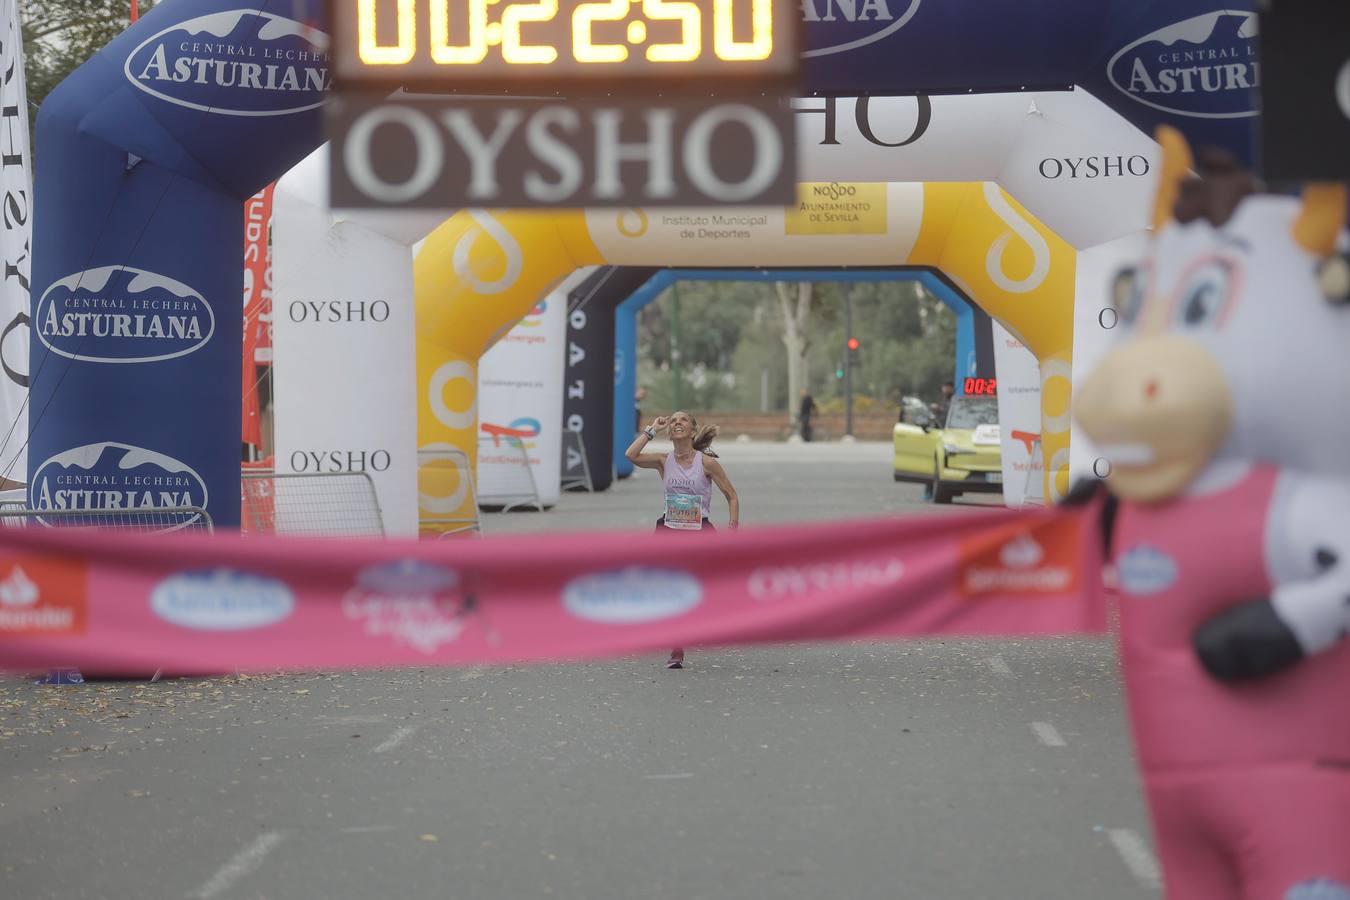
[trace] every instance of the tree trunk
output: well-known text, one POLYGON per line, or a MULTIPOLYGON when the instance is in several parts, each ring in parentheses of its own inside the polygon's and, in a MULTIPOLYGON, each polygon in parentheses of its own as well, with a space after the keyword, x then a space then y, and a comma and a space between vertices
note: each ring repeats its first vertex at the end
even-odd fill
POLYGON ((796 418, 798 399, 802 388, 806 386, 806 355, 809 348, 809 323, 814 286, 811 282, 795 283, 797 297, 794 305, 791 293, 792 283, 776 282, 775 287, 779 304, 779 309, 783 322, 783 339, 787 355, 788 389, 788 421, 790 427, 797 428, 796 418))

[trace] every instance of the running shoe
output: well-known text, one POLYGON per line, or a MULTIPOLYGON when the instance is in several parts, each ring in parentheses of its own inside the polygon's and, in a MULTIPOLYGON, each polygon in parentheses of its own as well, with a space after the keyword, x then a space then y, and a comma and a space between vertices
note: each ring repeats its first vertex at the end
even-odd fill
POLYGON ((666 668, 671 669, 682 669, 684 660, 684 650, 681 648, 676 648, 671 651, 671 654, 666 664, 666 668))

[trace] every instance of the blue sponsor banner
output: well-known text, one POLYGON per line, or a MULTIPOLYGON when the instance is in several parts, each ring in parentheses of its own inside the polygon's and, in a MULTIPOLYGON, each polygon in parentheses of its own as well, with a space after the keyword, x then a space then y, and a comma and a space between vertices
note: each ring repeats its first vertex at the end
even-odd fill
POLYGON ((155 8, 55 90, 40 112, 37 139, 44 165, 39 166, 32 297, 29 492, 34 507, 57 509, 127 509, 203 505, 221 526, 238 524, 239 504, 243 200, 292 165, 320 139, 319 107, 327 90, 326 39, 318 24, 321 0, 267 4, 260 11, 236 0, 179 0, 155 8))
POLYGON ((804 24, 806 93, 966 92, 1078 85, 1150 134, 1160 122, 1182 129, 1193 144, 1222 146, 1250 163, 1258 98, 1257 26, 1253 0, 1139 0, 1135 2, 1086 2, 1082 0, 941 0, 799 0, 804 24))

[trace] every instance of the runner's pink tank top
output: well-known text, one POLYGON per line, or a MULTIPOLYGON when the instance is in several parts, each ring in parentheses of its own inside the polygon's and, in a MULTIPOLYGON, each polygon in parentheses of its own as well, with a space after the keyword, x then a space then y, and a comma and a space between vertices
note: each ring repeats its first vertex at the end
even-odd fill
POLYGON ((683 530, 699 530, 702 526, 702 518, 709 517, 712 483, 704 468, 702 452, 695 452, 693 461, 689 468, 683 468, 678 464, 673 451, 667 455, 663 467, 663 478, 665 493, 665 514, 667 527, 683 530))

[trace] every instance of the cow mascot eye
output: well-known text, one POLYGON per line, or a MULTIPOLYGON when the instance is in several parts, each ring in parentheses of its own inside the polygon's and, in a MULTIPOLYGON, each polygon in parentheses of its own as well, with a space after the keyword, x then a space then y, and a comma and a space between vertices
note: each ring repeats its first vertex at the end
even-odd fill
POLYGON ((1234 278, 1234 269, 1231 264, 1222 260, 1211 260, 1201 265, 1190 274, 1183 284, 1178 296, 1177 323, 1186 328, 1212 327, 1218 323, 1224 312, 1231 294, 1231 289, 1234 278))
POLYGON ((1134 267, 1128 267, 1119 271, 1114 279, 1112 287, 1112 303, 1118 318, 1127 327, 1133 326, 1143 304, 1144 282, 1142 271, 1134 267))

